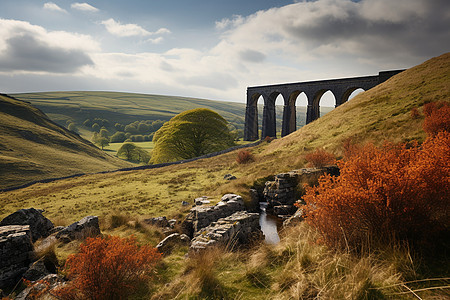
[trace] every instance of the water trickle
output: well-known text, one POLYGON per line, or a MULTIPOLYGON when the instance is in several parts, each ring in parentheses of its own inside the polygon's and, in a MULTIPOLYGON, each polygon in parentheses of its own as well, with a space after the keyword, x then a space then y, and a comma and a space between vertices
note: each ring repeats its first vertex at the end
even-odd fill
POLYGON ((279 222, 278 220, 279 219, 274 216, 268 215, 266 212, 267 202, 260 202, 260 215, 259 224, 263 233, 265 237, 265 242, 268 244, 277 244, 280 240, 277 227, 279 222))

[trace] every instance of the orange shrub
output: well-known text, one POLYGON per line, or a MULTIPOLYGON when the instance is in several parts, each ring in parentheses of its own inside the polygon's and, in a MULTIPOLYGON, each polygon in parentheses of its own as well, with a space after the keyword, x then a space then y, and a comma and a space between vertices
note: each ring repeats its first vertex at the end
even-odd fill
POLYGON ((423 128, 425 132, 429 135, 434 135, 441 131, 445 131, 450 132, 450 104, 446 102, 431 102, 433 103, 428 103, 424 105, 425 119, 423 123, 423 128))
POLYGON ((386 143, 381 149, 370 144, 352 151, 353 155, 339 162, 340 177, 322 176, 319 180, 319 185, 315 187, 307 187, 304 198, 307 222, 317 228, 327 243, 337 247, 347 245, 356 246, 370 238, 386 243, 392 238, 423 242, 448 229, 450 216, 448 205, 450 190, 450 132, 441 132, 433 137, 429 137, 420 147, 416 144, 412 147, 400 146, 386 143))
POLYGON ((412 119, 416 119, 420 118, 421 115, 417 107, 415 107, 411 109, 410 114, 411 112, 411 117, 412 119))
POLYGON ((247 163, 252 162, 255 160, 254 156, 250 151, 246 150, 240 150, 238 153, 236 160, 238 164, 243 164, 247 163))
POLYGON ((307 161, 309 166, 316 167, 314 168, 319 168, 335 163, 335 158, 333 154, 329 152, 328 152, 322 148, 317 148, 315 151, 310 153, 306 154, 305 158, 307 161))
POLYGON ((67 286, 62 288, 55 292, 60 298, 69 299, 127 299, 129 295, 133 293, 139 284, 148 277, 149 273, 161 256, 156 249, 149 246, 138 246, 134 237, 127 238, 113 237, 104 238, 98 237, 96 238, 87 238, 85 242, 81 244, 79 253, 69 256, 66 262, 65 269, 70 280, 72 280, 67 286))

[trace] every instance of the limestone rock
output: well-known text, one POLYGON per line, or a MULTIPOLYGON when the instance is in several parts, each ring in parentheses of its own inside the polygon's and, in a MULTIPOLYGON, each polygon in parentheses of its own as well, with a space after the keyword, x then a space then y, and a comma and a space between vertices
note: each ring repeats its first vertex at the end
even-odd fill
POLYGON ((194 201, 195 205, 198 206, 206 204, 210 204, 210 199, 209 201, 207 196, 201 196, 203 197, 196 198, 194 201))
POLYGON ((13 225, 29 225, 33 242, 37 240, 42 237, 47 237, 50 233, 50 232, 54 227, 53 223, 48 219, 42 215, 43 210, 39 210, 32 208, 28 209, 21 209, 11 214, 6 217, 0 222, 0 226, 13 225))
POLYGON ((182 232, 191 237, 193 237, 195 232, 198 232, 199 230, 220 219, 231 215, 236 212, 245 210, 245 206, 242 197, 238 195, 234 194, 225 194, 221 199, 215 206, 196 206, 192 208, 186 218, 182 224, 182 232))
POLYGON ((9 226, 0 226, 0 289, 14 286, 19 281, 21 277, 27 270, 29 265, 34 257, 33 247, 30 228, 30 225, 9 225, 9 226))
POLYGON ((298 209, 294 214, 294 215, 285 220, 284 219, 283 226, 286 227, 293 226, 297 224, 298 224, 304 220, 304 212, 302 209, 298 209))
POLYGON ((157 217, 146 219, 144 221, 145 223, 153 225, 159 227, 169 227, 169 223, 166 217, 164 216, 162 217, 157 217))
POLYGON ((174 246, 179 245, 184 245, 188 246, 190 243, 190 238, 186 235, 185 234, 173 233, 161 241, 156 247, 160 252, 165 254, 170 253, 170 252, 174 246))
POLYGON ((190 249, 194 251, 201 250, 213 245, 220 244, 229 247, 234 247, 235 244, 243 244, 253 239, 258 239, 262 237, 262 234, 259 223, 259 213, 251 213, 244 211, 239 211, 227 217, 221 218, 215 222, 213 222, 208 226, 198 231, 192 240, 190 249))
POLYGON ((305 168, 285 173, 281 173, 276 175, 273 181, 267 181, 263 193, 265 201, 268 202, 268 210, 271 210, 274 206, 293 205, 301 195, 298 195, 297 186, 301 186, 305 183, 312 184, 317 182, 319 177, 324 174, 329 174, 335 176, 339 176, 339 168, 336 166, 327 166, 322 168, 305 168))
POLYGON ((50 274, 56 274, 57 272, 57 266, 47 257, 41 257, 39 260, 35 261, 23 275, 23 279, 24 278, 30 281, 37 281, 50 274))
POLYGON ((93 237, 98 235, 101 233, 100 230, 97 216, 88 216, 81 219, 81 220, 70 225, 65 228, 57 233, 55 237, 59 240, 65 242, 69 242, 73 240, 79 239, 83 239, 87 237, 93 237))
POLYGON ((274 206, 272 210, 275 215, 291 215, 295 212, 297 208, 295 206, 291 205, 280 205, 278 206, 274 206))

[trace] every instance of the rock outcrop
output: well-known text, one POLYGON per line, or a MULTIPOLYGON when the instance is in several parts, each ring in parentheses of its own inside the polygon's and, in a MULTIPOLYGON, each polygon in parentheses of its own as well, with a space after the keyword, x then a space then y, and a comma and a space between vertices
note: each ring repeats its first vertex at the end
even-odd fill
POLYGON ((0 226, 13 225, 29 225, 33 242, 43 237, 47 237, 50 233, 54 226, 52 222, 48 219, 42 215, 43 210, 39 210, 32 208, 27 209, 21 209, 11 214, 6 217, 0 222, 0 226))
POLYGON ((293 205, 301 195, 298 190, 298 186, 301 186, 306 183, 309 184, 313 184, 317 183, 319 177, 325 173, 336 176, 339 175, 339 170, 337 166, 329 166, 321 168, 307 168, 296 170, 290 172, 278 174, 275 177, 274 181, 267 181, 263 193, 265 200, 268 204, 267 210, 273 212, 278 215, 288 215, 294 213, 296 209, 293 205), (279 214, 282 212, 286 212, 287 213, 279 214))
POLYGON ((206 206, 202 205, 193 207, 186 218, 183 222, 182 227, 183 232, 187 235, 192 238, 196 232, 221 218, 227 217, 236 212, 245 210, 245 206, 242 197, 238 195, 234 194, 225 194, 221 199, 215 206, 206 206))
POLYGON ((9 226, 0 226, 0 289, 14 286, 20 279, 27 270, 34 257, 31 231, 29 225, 9 225, 9 226))
POLYGON ((101 234, 99 226, 98 217, 96 216, 87 216, 79 221, 72 224, 66 227, 57 233, 56 232, 55 239, 65 242, 69 242, 73 240, 79 239, 83 239, 87 237, 93 237, 101 234))
POLYGON ((252 239, 260 239, 262 235, 259 224, 259 213, 251 213, 244 211, 238 211, 230 216, 220 219, 203 228, 195 233, 195 236, 191 242, 190 249, 196 251, 201 250, 213 245, 221 244, 231 248, 236 244, 243 244, 252 239))
POLYGON ((170 253, 173 247, 178 245, 179 246, 189 246, 191 239, 186 235, 185 234, 173 233, 161 241, 156 247, 160 253, 166 254, 170 253))

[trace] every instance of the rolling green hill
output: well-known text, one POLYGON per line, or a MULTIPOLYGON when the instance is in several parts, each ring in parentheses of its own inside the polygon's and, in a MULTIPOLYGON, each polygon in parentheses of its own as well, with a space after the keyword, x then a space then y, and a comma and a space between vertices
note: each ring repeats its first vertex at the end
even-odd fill
POLYGON ((96 172, 130 166, 130 164, 109 155, 102 151, 86 140, 51 121, 44 113, 25 102, 0 94, 0 189, 20 185, 32 181, 55 177, 61 177, 75 174, 96 172))

